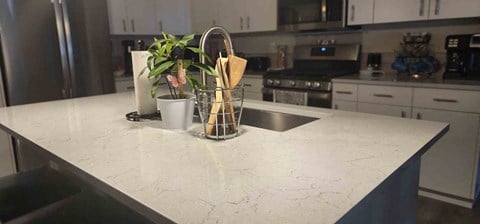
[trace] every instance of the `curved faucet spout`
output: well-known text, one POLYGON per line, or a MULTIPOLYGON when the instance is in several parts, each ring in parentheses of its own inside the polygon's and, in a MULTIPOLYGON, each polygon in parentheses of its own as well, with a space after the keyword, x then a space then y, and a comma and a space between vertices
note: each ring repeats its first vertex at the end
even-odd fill
MULTIPOLYGON (((231 38, 228 32, 225 28, 217 26, 208 29, 203 33, 200 40, 199 47, 205 53, 205 49, 206 43, 209 37, 214 34, 219 34, 223 36, 224 40, 225 48, 228 56, 229 55, 234 55, 233 45, 231 39, 231 38)), ((202 71, 201 74, 202 81, 202 85, 206 87, 207 89, 207 78, 205 72, 202 71)), ((206 60, 204 55, 200 55, 200 62, 204 64, 206 60)))

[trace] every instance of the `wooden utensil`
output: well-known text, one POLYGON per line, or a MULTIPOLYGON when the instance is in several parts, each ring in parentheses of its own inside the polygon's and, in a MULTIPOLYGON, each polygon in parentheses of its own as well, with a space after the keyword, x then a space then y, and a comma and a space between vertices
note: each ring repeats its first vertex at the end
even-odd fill
MULTIPOLYGON (((212 135, 213 131, 214 126, 215 127, 217 119, 217 114, 221 107, 221 103, 223 99, 223 96, 222 91, 215 91, 215 101, 212 105, 208 121, 206 125, 206 131, 205 129, 206 134, 211 135, 212 135)), ((215 68, 218 74, 216 78, 216 85, 217 89, 219 88, 223 88, 223 79, 222 81, 223 74, 221 63, 222 63, 221 58, 218 58, 216 63, 216 67, 215 68)))
POLYGON ((247 60, 234 55, 228 55, 228 69, 230 88, 235 88, 238 84, 243 76, 247 64, 247 60))

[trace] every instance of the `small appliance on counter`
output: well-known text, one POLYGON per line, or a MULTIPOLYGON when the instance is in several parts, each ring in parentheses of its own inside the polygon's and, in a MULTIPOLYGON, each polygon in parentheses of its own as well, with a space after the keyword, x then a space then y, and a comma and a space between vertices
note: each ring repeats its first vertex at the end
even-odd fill
POLYGON ((445 48, 447 50, 446 67, 444 75, 444 79, 459 79, 476 80, 480 80, 480 34, 462 34, 458 35, 450 35, 446 37, 445 48))

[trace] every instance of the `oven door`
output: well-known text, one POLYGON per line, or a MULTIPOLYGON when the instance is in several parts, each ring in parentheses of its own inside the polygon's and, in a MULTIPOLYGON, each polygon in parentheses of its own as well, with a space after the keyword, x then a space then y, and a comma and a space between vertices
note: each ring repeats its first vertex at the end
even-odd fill
POLYGON ((262 89, 263 97, 263 101, 273 102, 278 103, 282 103, 298 105, 306 106, 308 101, 308 96, 306 91, 291 90, 287 89, 283 89, 271 88, 266 87, 262 89))
POLYGON ((307 105, 310 106, 320 107, 327 108, 331 108, 332 106, 332 96, 331 92, 325 91, 309 91, 308 94, 308 100, 307 105))

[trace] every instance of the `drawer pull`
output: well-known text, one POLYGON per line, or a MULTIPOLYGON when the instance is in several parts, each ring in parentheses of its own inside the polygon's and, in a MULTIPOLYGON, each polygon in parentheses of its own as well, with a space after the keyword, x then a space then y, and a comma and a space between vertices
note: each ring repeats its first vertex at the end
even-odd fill
POLYGON ((245 87, 252 87, 252 84, 244 84, 245 87))
POLYGON ((422 114, 418 113, 417 112, 417 117, 416 115, 417 120, 422 120, 422 114))
POLYGON ((352 92, 348 91, 335 91, 335 93, 340 94, 350 95, 353 94, 352 92))
POLYGON ((393 96, 392 95, 384 94, 378 94, 374 93, 373 96, 377 97, 388 98, 393 98, 393 96))
POLYGON ((401 116, 402 118, 406 118, 406 113, 403 111, 401 111, 401 116))
POLYGON ((454 103, 458 103, 458 100, 452 99, 448 99, 434 98, 433 101, 438 102, 454 103))
POLYGON ((133 90, 134 88, 134 86, 130 86, 125 89, 129 90, 133 90))

